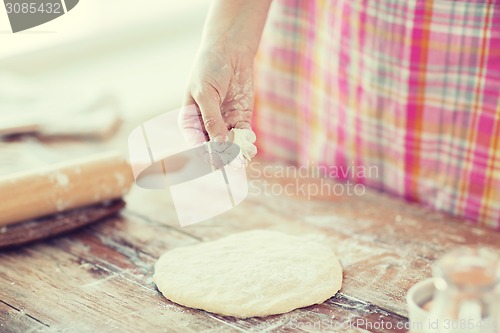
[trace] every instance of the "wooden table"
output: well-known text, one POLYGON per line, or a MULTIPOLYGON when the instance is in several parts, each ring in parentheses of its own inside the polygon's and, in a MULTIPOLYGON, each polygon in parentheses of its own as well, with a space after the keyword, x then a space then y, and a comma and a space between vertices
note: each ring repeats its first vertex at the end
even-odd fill
MULTIPOLYGON (((20 248, 0 252, 0 332, 257 332, 334 331, 359 332, 406 332, 407 316, 405 297, 408 289, 415 283, 430 276, 433 262, 445 252, 459 245, 482 245, 500 249, 500 234, 383 194, 368 190, 363 195, 315 196, 309 198, 297 189, 297 195, 266 195, 262 192, 274 183, 274 194, 279 185, 291 184, 288 189, 296 189, 303 184, 316 184, 321 180, 290 177, 267 178, 259 174, 267 164, 257 160, 248 170, 251 192, 249 197, 235 209, 202 223, 183 228, 179 227, 170 195, 167 191, 146 190, 135 187, 126 198, 127 207, 121 214, 65 235, 20 248), (153 266, 159 255, 173 248, 215 239, 234 233, 254 229, 272 229, 294 234, 316 233, 326 237, 341 260, 344 271, 344 283, 340 292, 324 303, 293 311, 287 314, 241 320, 179 306, 163 298, 152 281, 153 266)), ((57 144, 49 149, 59 150, 57 144)))

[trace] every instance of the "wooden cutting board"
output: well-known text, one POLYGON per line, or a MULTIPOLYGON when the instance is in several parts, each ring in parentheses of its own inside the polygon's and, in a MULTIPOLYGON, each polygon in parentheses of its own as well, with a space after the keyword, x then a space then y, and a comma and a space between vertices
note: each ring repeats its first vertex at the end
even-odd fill
POLYGON ((115 214, 125 207, 125 202, 121 199, 115 200, 91 205, 52 215, 45 217, 4 226, 0 228, 0 249, 8 248, 22 245, 49 237, 58 235, 84 226, 102 220, 115 214))

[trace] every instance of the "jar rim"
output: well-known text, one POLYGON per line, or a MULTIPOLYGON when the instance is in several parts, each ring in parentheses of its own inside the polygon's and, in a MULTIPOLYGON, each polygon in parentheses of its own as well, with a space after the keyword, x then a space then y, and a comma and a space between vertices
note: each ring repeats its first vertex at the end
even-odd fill
POLYGON ((500 264, 499 257, 492 249, 484 247, 459 247, 447 253, 436 262, 433 268, 433 273, 436 290, 442 290, 448 288, 454 288, 462 290, 468 290, 477 292, 494 290, 497 285, 500 284, 500 264))

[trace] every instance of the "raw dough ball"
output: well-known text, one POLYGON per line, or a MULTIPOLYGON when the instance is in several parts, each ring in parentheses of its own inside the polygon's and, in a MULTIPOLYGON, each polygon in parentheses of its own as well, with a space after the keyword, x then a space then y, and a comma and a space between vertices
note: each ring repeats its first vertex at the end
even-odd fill
POLYGON ((252 130, 244 129, 238 129, 234 128, 230 130, 233 132, 233 143, 238 145, 240 147, 242 156, 246 161, 250 161, 257 153, 257 149, 254 144, 256 140, 256 135, 252 130))
POLYGON ((243 318, 284 313, 294 309, 320 303, 336 294, 342 283, 342 269, 338 259, 329 246, 305 237, 294 236, 272 231, 256 230, 232 235, 218 240, 185 247, 177 248, 162 255, 155 265, 153 280, 166 298, 179 304, 220 314, 243 318))

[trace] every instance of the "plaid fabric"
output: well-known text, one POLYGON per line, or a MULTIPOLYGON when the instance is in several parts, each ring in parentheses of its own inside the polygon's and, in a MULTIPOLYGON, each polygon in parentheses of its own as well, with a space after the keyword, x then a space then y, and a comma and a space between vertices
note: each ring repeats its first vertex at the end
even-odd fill
POLYGON ((260 155, 292 163, 342 167, 356 166, 377 167, 378 173, 368 175, 347 175, 345 179, 368 185, 500 230, 500 0, 276 0, 272 6, 258 56, 256 75, 256 116, 254 122, 258 135, 260 155))

